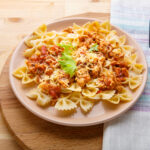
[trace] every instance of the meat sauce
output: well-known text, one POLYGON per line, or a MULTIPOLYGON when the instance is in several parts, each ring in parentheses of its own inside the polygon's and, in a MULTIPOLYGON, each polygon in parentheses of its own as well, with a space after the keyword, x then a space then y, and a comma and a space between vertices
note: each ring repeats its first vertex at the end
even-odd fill
MULTIPOLYGON (((95 51, 96 54, 100 56, 104 56, 104 61, 98 60, 97 62, 93 62, 93 64, 90 60, 86 60, 86 62, 78 63, 77 65, 82 67, 78 67, 78 69, 76 73, 76 80, 78 84, 82 87, 84 87, 87 82, 93 78, 98 78, 101 86, 99 89, 99 91, 104 90, 108 90, 117 89, 117 87, 121 85, 121 83, 125 81, 126 77, 128 77, 129 76, 128 71, 128 67, 129 69, 127 62, 124 61, 124 55, 121 53, 117 54, 113 52, 113 49, 110 43, 99 38, 99 36, 95 34, 88 33, 79 37, 80 42, 79 46, 80 50, 81 48, 86 46, 87 49, 89 49, 92 43, 96 43, 100 46, 98 46, 98 51, 95 51), (111 66, 112 64, 113 74, 111 75, 103 75, 103 72, 100 67, 102 65, 103 67, 105 63, 103 62, 107 59, 111 59, 112 61, 111 66), (87 66, 88 61, 90 61, 90 70, 86 69, 86 64, 87 66), (100 61, 101 63, 102 64, 98 63, 100 61)), ((82 54, 86 55, 85 51, 81 51, 82 54)), ((109 70, 109 65, 108 68, 109 70)))
POLYGON ((40 85, 40 87, 44 93, 48 94, 52 96, 52 98, 58 98, 60 94, 61 90, 61 87, 59 86, 48 83, 44 83, 40 85))
MULTIPOLYGON (((29 69, 29 73, 31 73, 35 75, 41 75, 45 72, 47 75, 51 75, 52 74, 56 64, 58 63, 55 57, 49 54, 51 53, 49 52, 47 47, 44 44, 41 48, 40 55, 35 54, 31 56, 32 57, 28 59, 26 63, 29 69)), ((62 49, 55 45, 52 48, 51 46, 51 50, 55 52, 55 55, 59 55, 57 54, 61 53, 62 49)))
MULTIPOLYGON (((117 54, 113 53, 111 44, 103 40, 101 40, 99 36, 95 34, 86 33, 86 34, 79 37, 80 44, 79 44, 77 48, 80 49, 78 58, 82 55, 86 57, 87 50, 91 47, 91 44, 96 43, 100 46, 98 46, 98 51, 94 51, 97 55, 99 57, 93 60, 97 60, 93 62, 92 63, 90 59, 85 59, 85 61, 78 61, 77 63, 77 67, 74 80, 72 81, 75 81, 83 88, 90 80, 97 77, 100 85, 99 90, 97 93, 99 93, 103 90, 110 90, 117 89, 121 84, 121 83, 125 81, 125 78, 129 76, 128 71, 128 65, 122 58, 124 57, 123 54, 117 54), (111 63, 114 74, 108 75, 104 75, 102 70, 100 69, 105 65, 104 61, 108 59, 112 59, 111 63), (91 69, 86 68, 88 62, 91 65, 87 66, 91 69)), ((64 49, 56 45, 51 46, 53 47, 48 48, 44 45, 43 44, 40 51, 41 55, 37 55, 35 54, 31 56, 26 63, 29 69, 29 73, 33 74, 37 76, 39 81, 41 75, 45 73, 46 75, 50 76, 53 72, 56 67, 60 68, 59 64, 57 60, 61 55, 63 50, 64 49)), ((41 85, 42 90, 46 93, 52 96, 53 100, 50 105, 54 105, 57 101, 58 96, 59 97, 61 92, 61 88, 67 88, 71 82, 70 76, 67 74, 62 70, 60 70, 58 74, 57 83, 57 85, 54 85, 49 82, 45 82, 47 83, 41 85)), ((65 32, 72 33, 73 33, 72 28, 68 28, 63 31, 65 32)))
MULTIPOLYGON (((41 76, 41 75, 45 74, 49 76, 51 75, 56 67, 56 65, 59 65, 57 59, 58 56, 62 54, 63 49, 56 45, 52 46, 49 50, 44 44, 41 48, 40 52, 41 54, 39 55, 35 54, 30 57, 26 62, 27 66, 28 66, 29 72, 27 73, 34 74, 32 75, 36 76, 37 82, 40 82, 41 76)), ((59 72, 58 81, 58 85, 54 85, 50 83, 45 82, 44 84, 40 85, 41 90, 47 94, 51 95, 52 98, 55 99, 55 103, 56 101, 56 100, 60 95, 61 91, 61 87, 65 87, 65 88, 69 85, 67 85, 69 82, 69 75, 65 73, 62 71, 59 72)))

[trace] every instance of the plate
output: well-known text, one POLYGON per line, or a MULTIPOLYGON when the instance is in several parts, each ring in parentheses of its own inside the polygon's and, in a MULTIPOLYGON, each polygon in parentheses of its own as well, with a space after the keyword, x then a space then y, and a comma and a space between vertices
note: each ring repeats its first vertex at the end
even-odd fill
MULTIPOLYGON (((132 93, 133 100, 129 102, 125 103, 121 103, 117 105, 111 104, 107 102, 101 102, 101 101, 95 105, 94 106, 92 110, 87 114, 83 114, 80 110, 79 107, 76 112, 70 115, 66 113, 61 112, 57 111, 54 107, 42 108, 37 105, 36 105, 35 101, 30 100, 26 95, 27 91, 27 88, 23 87, 20 81, 21 80, 18 80, 12 76, 12 72, 21 65, 24 61, 23 52, 26 47, 24 43, 24 40, 29 37, 27 37, 20 43, 14 52, 11 59, 9 71, 9 77, 12 89, 14 92, 19 101, 30 111, 37 116, 50 122, 62 125, 71 126, 87 126, 99 124, 108 121, 117 117, 126 111, 132 106, 133 106, 140 96, 141 95, 146 83, 147 77, 147 65, 145 57, 141 48, 135 40, 128 34, 119 28, 112 25, 112 29, 114 29, 117 31, 118 35, 125 35, 127 38, 127 43, 135 48, 138 58, 138 62, 142 63, 144 65, 143 80, 142 84, 136 91, 132 93)), ((96 19, 86 18, 68 18, 70 19, 66 19, 60 20, 47 24, 48 31, 54 30, 59 31, 67 27, 72 25, 74 23, 81 25, 87 23, 88 21, 92 21, 96 20, 100 22, 103 22, 101 21, 96 19)))

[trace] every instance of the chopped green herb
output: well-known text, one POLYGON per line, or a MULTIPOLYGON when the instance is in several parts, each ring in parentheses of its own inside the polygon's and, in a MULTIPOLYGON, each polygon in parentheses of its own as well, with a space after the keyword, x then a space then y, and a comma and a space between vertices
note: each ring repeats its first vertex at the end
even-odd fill
POLYGON ((64 71, 70 75, 71 78, 75 73, 76 67, 76 63, 73 59, 71 55, 72 49, 73 51, 73 46, 71 44, 65 45, 67 44, 59 44, 57 45, 61 47, 65 49, 64 50, 62 53, 62 57, 60 57, 60 61, 59 62, 61 66, 61 67, 64 71))
POLYGON ((94 44, 93 44, 89 50, 90 52, 94 51, 98 51, 98 44, 96 43, 94 44))

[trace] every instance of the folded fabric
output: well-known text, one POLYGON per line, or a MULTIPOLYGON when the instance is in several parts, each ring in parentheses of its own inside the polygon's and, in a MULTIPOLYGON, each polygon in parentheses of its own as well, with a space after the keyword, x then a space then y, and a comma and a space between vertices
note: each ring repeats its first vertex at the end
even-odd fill
POLYGON ((119 0, 111 0, 111 24, 118 26, 130 34, 141 46, 142 47, 148 63, 149 68, 148 75, 148 79, 145 90, 144 91, 142 95, 138 101, 128 112, 116 119, 107 123, 105 123, 104 127, 103 150, 150 150, 150 50, 148 46, 149 46, 149 31, 150 9, 150 1, 148 0, 127 0, 123 1, 119 0))

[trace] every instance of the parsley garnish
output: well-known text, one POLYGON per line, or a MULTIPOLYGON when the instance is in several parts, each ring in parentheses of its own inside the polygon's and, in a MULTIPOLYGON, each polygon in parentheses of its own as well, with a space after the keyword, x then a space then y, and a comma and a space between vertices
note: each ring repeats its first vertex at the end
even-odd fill
POLYGON ((94 51, 98 51, 98 44, 96 43, 94 44, 93 44, 89 50, 90 52, 94 51))
POLYGON ((64 71, 70 75, 71 78, 75 73, 76 67, 76 63, 73 59, 71 55, 72 49, 73 51, 73 46, 70 44, 65 45, 67 44, 59 44, 57 45, 61 47, 65 50, 62 52, 62 56, 60 58, 61 60, 59 62, 61 66, 61 67, 64 71))

